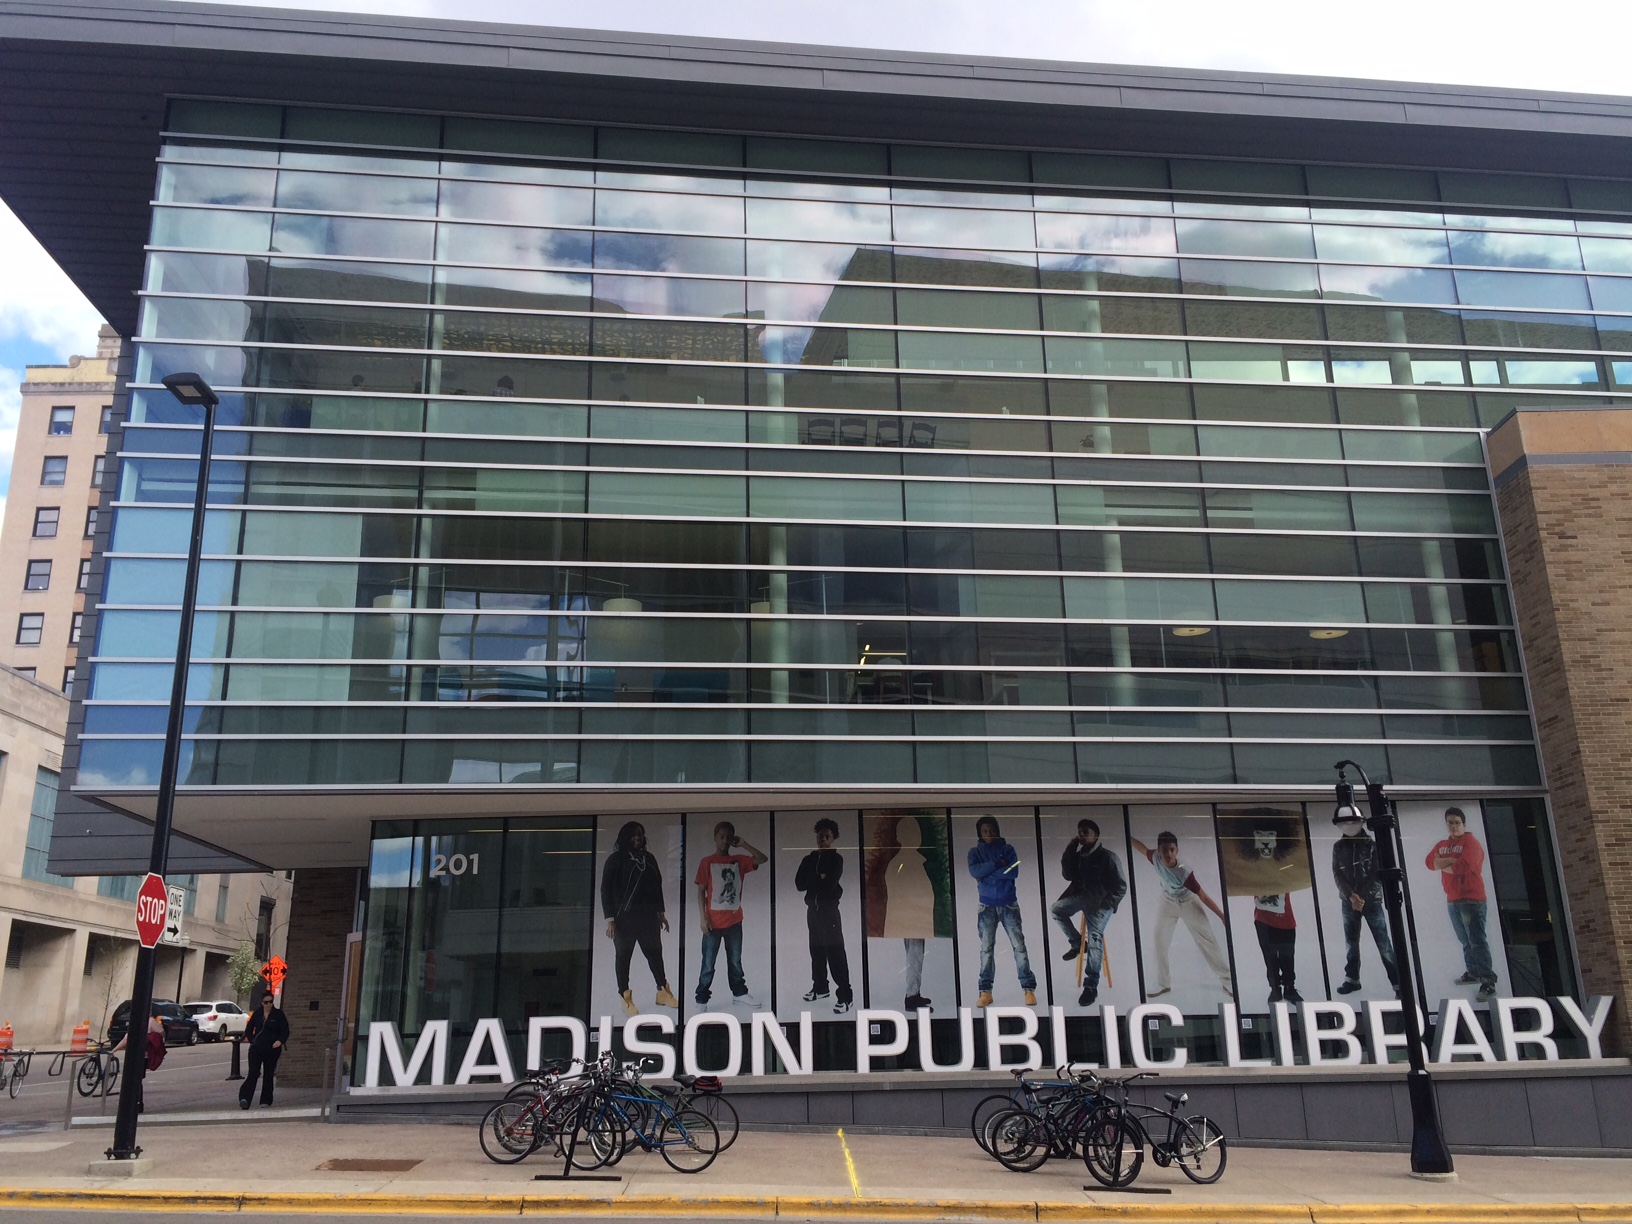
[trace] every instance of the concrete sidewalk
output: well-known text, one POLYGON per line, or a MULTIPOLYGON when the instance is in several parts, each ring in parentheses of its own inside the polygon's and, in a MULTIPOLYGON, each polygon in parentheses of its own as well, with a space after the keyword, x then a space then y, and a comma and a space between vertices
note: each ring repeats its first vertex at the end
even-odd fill
POLYGON ((1089 1179, 1080 1161, 1050 1161, 1032 1175, 1011 1174, 979 1151, 971 1139, 747 1132, 704 1173, 688 1176, 673 1171, 656 1155, 632 1154, 614 1169, 620 1181, 533 1181, 534 1174, 561 1170, 540 1153, 515 1166, 494 1165, 481 1154, 474 1125, 331 1124, 260 1117, 247 1127, 227 1117, 213 1123, 145 1128, 140 1137, 147 1163, 140 1177, 107 1177, 102 1152, 111 1136, 101 1127, 0 1138, 0 1207, 98 1207, 143 1210, 499 1214, 786 1216, 814 1218, 1226 1220, 1241 1224, 1262 1220, 1632 1221, 1632 1159, 1462 1156, 1457 1183, 1428 1183, 1409 1178, 1403 1154, 1234 1148, 1220 1183, 1194 1187, 1177 1172, 1146 1164, 1134 1194, 1083 1189, 1089 1179), (383 1161, 397 1162, 387 1171, 369 1171, 383 1161))

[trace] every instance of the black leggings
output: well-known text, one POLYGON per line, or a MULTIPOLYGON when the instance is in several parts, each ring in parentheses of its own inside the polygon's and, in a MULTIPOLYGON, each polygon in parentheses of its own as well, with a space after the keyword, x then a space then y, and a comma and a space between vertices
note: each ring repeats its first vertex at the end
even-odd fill
POLYGON ((658 911, 648 908, 627 910, 614 919, 614 960, 617 988, 620 994, 630 990, 629 971, 633 952, 637 945, 648 964, 656 986, 661 989, 668 981, 663 962, 660 915, 658 911))

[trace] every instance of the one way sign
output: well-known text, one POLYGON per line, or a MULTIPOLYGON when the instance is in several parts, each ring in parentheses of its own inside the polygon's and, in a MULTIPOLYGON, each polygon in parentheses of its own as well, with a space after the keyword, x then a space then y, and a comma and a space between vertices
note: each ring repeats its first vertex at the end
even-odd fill
POLYGON ((168 898, 165 926, 161 935, 161 942, 173 945, 183 944, 182 922, 186 899, 186 890, 178 886, 169 886, 167 890, 168 898))

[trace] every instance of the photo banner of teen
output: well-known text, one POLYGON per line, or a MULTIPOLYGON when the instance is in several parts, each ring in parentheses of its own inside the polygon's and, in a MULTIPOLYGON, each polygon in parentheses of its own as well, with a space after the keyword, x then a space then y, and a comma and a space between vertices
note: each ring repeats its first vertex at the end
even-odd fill
POLYGON ((1038 878, 1039 856, 1034 808, 953 809, 952 819, 960 981, 964 1003, 979 1008, 994 1005, 1047 1008, 1045 973, 1048 945, 1038 878))
POLYGON ((686 819, 688 919, 685 937, 690 947, 685 959, 688 1012, 731 1010, 743 1016, 772 1009, 772 871, 768 868, 771 837, 769 813, 690 813, 686 819))
POLYGON ((1229 952, 1228 922, 1221 900, 1218 848, 1210 806, 1131 806, 1129 812, 1131 873, 1138 916, 1146 1000, 1171 1004, 1185 1014, 1216 1012, 1220 1004, 1236 998, 1229 952))
POLYGON ((865 843, 863 912, 868 943, 869 1006, 902 1008, 908 1015, 923 1007, 943 1016, 957 1016, 958 996, 953 947, 954 939, 953 889, 950 870, 951 846, 945 809, 869 811, 862 822, 865 843))
POLYGON ((1241 985, 1239 1004, 1244 1012, 1265 1012, 1270 1004, 1327 998, 1309 845, 1302 806, 1289 804, 1280 806, 1222 807, 1218 809, 1219 845, 1241 985))
POLYGON ((861 902, 865 888, 863 848, 858 844, 860 824, 856 809, 777 813, 774 827, 777 931, 777 1008, 779 1015, 795 1019, 800 1011, 809 1011, 817 1021, 843 1018, 862 1003, 863 977, 861 902))
POLYGON ((602 817, 597 822, 595 921, 592 925, 593 961, 591 1016, 611 1015, 618 1024, 628 1015, 651 1013, 679 1015, 681 940, 687 936, 682 924, 682 824, 679 815, 646 815, 634 818, 602 817))
POLYGON ((1462 998, 1481 1003, 1513 993, 1502 936, 1482 808, 1476 799, 1398 805, 1407 879, 1416 918, 1426 1008, 1437 1010, 1441 1000, 1462 998))
POLYGON ((1128 835, 1122 806, 1044 807, 1041 818, 1043 900, 1046 912, 1047 950, 1042 957, 1052 982, 1054 1003, 1071 1015, 1087 1014, 1108 1003, 1123 1013, 1142 1002, 1135 934, 1135 911, 1131 895, 1128 835))

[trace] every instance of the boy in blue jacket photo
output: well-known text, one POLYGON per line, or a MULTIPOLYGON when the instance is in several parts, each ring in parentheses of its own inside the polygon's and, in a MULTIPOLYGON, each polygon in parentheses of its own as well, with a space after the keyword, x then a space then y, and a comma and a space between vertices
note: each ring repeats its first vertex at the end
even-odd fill
POLYGON ((1017 972, 1027 1007, 1036 1005, 1036 979, 1029 962, 1016 886, 1019 858, 1017 850, 1002 838, 997 820, 987 815, 977 822, 978 844, 970 848, 967 859, 969 873, 978 883, 978 930, 980 942, 979 1007, 992 1006, 995 971, 995 941, 997 928, 1000 923, 1007 934, 1015 959, 1017 972))

